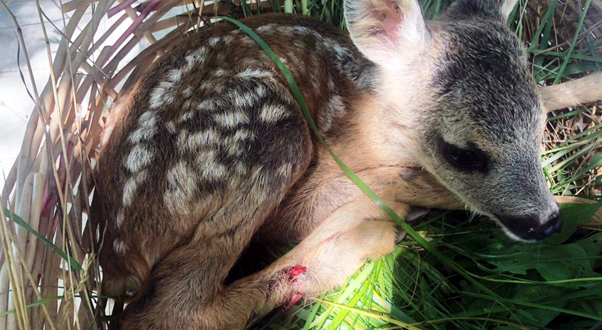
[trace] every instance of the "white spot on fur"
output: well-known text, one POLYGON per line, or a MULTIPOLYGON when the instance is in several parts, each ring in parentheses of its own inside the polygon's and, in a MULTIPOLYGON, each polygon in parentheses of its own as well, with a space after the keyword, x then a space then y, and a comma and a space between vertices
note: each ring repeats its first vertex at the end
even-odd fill
POLYGON ((203 147, 216 146, 221 142, 218 139, 219 135, 216 131, 212 129, 207 129, 190 135, 187 131, 183 131, 179 134, 178 139, 178 144, 182 152, 189 151, 196 151, 203 147))
POLYGON ((241 162, 238 162, 235 166, 235 173, 239 175, 240 176, 245 176, 247 175, 249 170, 248 167, 248 166, 241 162))
POLYGON ((295 40, 293 43, 294 46, 298 49, 303 49, 305 46, 306 45, 298 40, 295 40))
POLYGON ((190 139, 195 146, 206 146, 215 145, 216 141, 217 132, 216 131, 212 129, 207 129, 209 130, 204 130, 196 133, 191 136, 190 139))
POLYGON ((143 183, 147 176, 146 170, 142 170, 144 171, 139 172, 132 177, 128 179, 124 185, 124 188, 122 202, 123 206, 126 207, 132 205, 135 195, 137 189, 140 184, 143 183))
POLYGON ((301 34, 309 34, 310 32, 310 31, 307 27, 299 26, 294 26, 295 31, 301 34))
POLYGON ((242 147, 239 143, 234 142, 233 136, 232 138, 231 136, 223 139, 223 147, 227 152, 229 156, 240 156, 242 155, 244 151, 242 147))
POLYGON ((242 147, 240 144, 241 140, 235 140, 234 136, 230 135, 230 136, 223 137, 221 142, 222 150, 223 150, 227 151, 228 155, 233 156, 238 156, 242 155, 243 151, 242 147))
POLYGON ((176 83, 180 81, 182 76, 182 73, 180 69, 171 69, 167 74, 168 80, 173 83, 176 83))
POLYGON ((216 158, 216 152, 212 150, 199 153, 196 159, 197 162, 200 166, 200 174, 201 178, 209 181, 213 181, 225 178, 227 171, 226 166, 218 162, 216 158))
POLYGON ((264 97, 267 91, 267 90, 263 85, 259 85, 255 90, 255 94, 257 99, 264 97))
POLYGON ((126 160, 126 167, 132 172, 137 172, 151 163, 153 156, 153 152, 139 144, 137 144, 132 149, 129 154, 126 160))
POLYGON ((250 139, 254 139, 255 135, 251 131, 247 129, 242 128, 237 130, 234 135, 224 136, 218 141, 212 141, 216 144, 219 143, 222 149, 227 152, 231 156, 241 156, 245 151, 244 146, 244 142, 250 139))
POLYGON ((329 101, 327 105, 326 110, 323 114, 322 121, 322 129, 326 131, 326 130, 330 129, 335 120, 340 117, 345 113, 345 105, 342 98, 338 95, 334 95, 329 101))
POLYGON ((179 69, 173 69, 168 71, 166 75, 166 80, 159 83, 158 86, 153 89, 149 102, 151 109, 155 109, 172 103, 174 99, 174 94, 176 89, 180 82, 182 75, 182 71, 179 69))
POLYGON ((116 239, 113 243, 113 247, 116 253, 124 254, 125 253, 127 249, 124 242, 118 239, 116 239))
POLYGON ((194 112, 193 111, 189 111, 185 113, 180 117, 179 122, 181 123, 190 119, 193 118, 194 114, 194 112))
POLYGON ((117 215, 116 220, 116 224, 117 228, 121 228, 122 224, 123 226, 124 219, 124 215, 123 210, 120 210, 117 215))
POLYGON ((243 141, 249 139, 254 139, 255 137, 254 133, 247 129, 245 129, 244 128, 236 131, 234 138, 237 141, 243 141))
POLYGON ((155 113, 154 111, 149 111, 145 112, 140 116, 138 120, 138 124, 141 126, 148 127, 154 126, 156 122, 156 118, 155 113))
POLYGON ((284 163, 286 164, 283 164, 277 169, 276 174, 282 178, 286 178, 290 176, 292 172, 292 164, 288 163, 284 163))
POLYGON ((293 33, 304 35, 308 35, 310 32, 310 30, 304 27, 298 26, 284 26, 277 29, 281 32, 289 34, 295 34, 293 33))
POLYGON ((256 31, 261 33, 266 32, 272 32, 278 28, 278 25, 274 23, 271 23, 260 27, 256 29, 256 31))
POLYGON ((330 52, 333 52, 339 58, 348 56, 350 52, 349 49, 342 46, 337 42, 334 40, 330 38, 322 38, 322 43, 326 49, 330 52))
POLYGON ((235 90, 230 92, 229 96, 232 100, 234 103, 235 107, 241 109, 245 109, 253 105, 256 101, 258 97, 259 96, 253 93, 242 93, 242 94, 235 90))
POLYGON ((168 122, 167 122, 165 126, 166 126, 167 131, 172 134, 175 134, 177 130, 176 123, 175 125, 174 121, 170 121, 168 122))
POLYGON ((290 115, 289 111, 282 105, 278 105, 268 104, 263 107, 259 117, 261 121, 268 123, 273 123, 279 120, 289 117, 290 115))
POLYGON ((249 120, 248 116, 244 113, 240 112, 229 112, 225 113, 220 113, 213 116, 213 118, 219 125, 224 127, 233 128, 239 125, 244 124, 248 124, 249 120))
POLYGON ((343 99, 338 95, 334 95, 329 101, 327 108, 327 111, 330 113, 335 117, 339 116, 343 111, 344 113, 345 105, 343 99))
POLYGON ((189 134, 187 130, 183 130, 178 134, 177 143, 181 151, 185 152, 187 150, 187 146, 188 136, 189 134))
POLYGON ((196 108, 199 110, 204 111, 213 111, 217 109, 217 105, 218 103, 216 99, 212 98, 208 99, 206 99, 202 101, 198 104, 196 108))
POLYGON ((227 71, 223 69, 219 69, 212 72, 213 76, 217 77, 221 77, 227 73, 227 71))
POLYGON ((273 79, 273 75, 272 72, 265 70, 255 69, 251 68, 247 68, 246 70, 239 73, 234 76, 236 78, 246 79, 255 78, 264 78, 273 79))
POLYGON ((208 40, 208 44, 213 47, 217 45, 217 43, 220 41, 220 37, 213 37, 208 40))
POLYGON ((193 67, 202 63, 203 63, 206 57, 207 51, 205 47, 202 47, 185 57, 187 63, 185 69, 186 72, 191 71, 193 67))
POLYGON ((241 37, 241 42, 243 45, 248 47, 257 46, 257 45, 256 41, 249 37, 243 37, 242 39, 241 37))
POLYGON ((157 132, 156 124, 157 120, 154 111, 147 111, 140 116, 138 120, 138 128, 128 136, 128 141, 135 144, 143 141, 147 141, 151 139, 157 132))
POLYGON ((122 202, 124 206, 130 206, 134 200, 134 195, 136 192, 137 187, 138 189, 138 184, 136 184, 136 179, 132 178, 129 178, 123 186, 123 200, 122 202))

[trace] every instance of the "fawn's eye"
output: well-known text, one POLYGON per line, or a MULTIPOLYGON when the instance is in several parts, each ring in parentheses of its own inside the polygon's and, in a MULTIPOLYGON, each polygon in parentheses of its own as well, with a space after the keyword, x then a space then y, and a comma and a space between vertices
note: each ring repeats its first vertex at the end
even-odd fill
POLYGON ((445 160, 450 164, 456 168, 463 171, 472 172, 470 171, 486 172, 489 163, 487 155, 482 151, 475 147, 470 146, 467 148, 461 148, 448 143, 441 138, 439 142, 439 149, 445 160))

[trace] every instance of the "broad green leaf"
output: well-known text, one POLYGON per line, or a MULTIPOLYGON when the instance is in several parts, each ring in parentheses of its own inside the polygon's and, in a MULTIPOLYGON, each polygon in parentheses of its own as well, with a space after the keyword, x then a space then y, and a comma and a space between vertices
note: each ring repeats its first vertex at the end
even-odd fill
POLYGON ((559 244, 564 242, 576 231, 579 224, 590 221, 593 216, 598 210, 602 206, 602 202, 598 203, 590 204, 561 204, 560 207, 562 219, 563 223, 561 233, 552 236, 544 241, 547 244, 559 244))

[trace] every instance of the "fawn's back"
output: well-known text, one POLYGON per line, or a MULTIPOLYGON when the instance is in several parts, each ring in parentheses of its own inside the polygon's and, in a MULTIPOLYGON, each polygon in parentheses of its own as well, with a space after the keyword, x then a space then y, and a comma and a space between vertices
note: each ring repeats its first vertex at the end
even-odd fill
MULTIPOLYGON (((234 237, 237 223, 215 222, 210 218, 226 203, 231 203, 245 182, 250 180, 280 188, 279 177, 287 177, 312 159, 303 148, 312 149, 312 142, 307 140, 306 124, 282 74, 254 40, 232 25, 224 24, 195 33, 156 64, 149 73, 112 111, 98 168, 98 195, 94 213, 106 225, 101 262, 109 286, 113 277, 117 280, 110 292, 135 292, 154 264, 174 248, 188 241, 197 231, 209 236, 230 232, 234 237), (264 156, 275 151, 281 156, 277 159, 264 156), (290 143, 296 139, 305 145, 290 143)), ((295 16, 279 15, 264 15, 244 21, 278 54, 294 76, 321 131, 329 140, 348 133, 350 105, 371 88, 366 71, 372 70, 372 64, 359 54, 344 32, 316 21, 295 16)), ((245 199, 262 198, 252 189, 246 192, 245 199)))

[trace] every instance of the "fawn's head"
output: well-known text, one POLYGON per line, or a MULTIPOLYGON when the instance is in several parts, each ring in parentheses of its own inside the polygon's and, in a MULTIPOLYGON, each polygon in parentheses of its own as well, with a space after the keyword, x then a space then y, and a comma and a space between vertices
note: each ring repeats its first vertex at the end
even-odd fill
POLYGON ((393 148, 415 160, 468 205, 471 210, 484 214, 498 221, 510 237, 520 240, 533 241, 545 238, 558 231, 561 225, 558 207, 547 187, 540 165, 540 143, 544 126, 544 116, 534 82, 527 69, 527 59, 524 49, 511 31, 506 28, 506 21, 517 0, 458 0, 439 18, 427 22, 423 20, 419 4, 416 0, 348 0, 346 4, 346 16, 351 37, 361 52, 376 64, 377 76, 375 83, 379 110, 386 114, 387 127, 385 131, 393 148))

